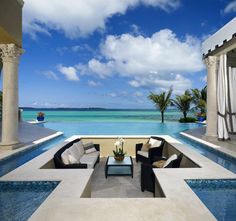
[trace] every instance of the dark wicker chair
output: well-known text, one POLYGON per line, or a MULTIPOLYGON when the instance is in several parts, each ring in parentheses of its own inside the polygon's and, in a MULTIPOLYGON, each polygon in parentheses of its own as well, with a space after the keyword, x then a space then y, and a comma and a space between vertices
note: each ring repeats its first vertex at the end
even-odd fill
POLYGON ((153 147, 149 149, 148 153, 148 157, 146 157, 142 155, 138 154, 138 151, 141 151, 141 149, 143 145, 143 143, 136 144, 136 162, 140 161, 140 162, 148 164, 152 164, 153 162, 158 160, 162 158, 162 154, 164 145, 166 140, 160 137, 152 136, 149 138, 152 138, 161 141, 161 142, 160 146, 156 147, 153 147))
MULTIPOLYGON (((80 141, 80 138, 78 138, 68 143, 60 149, 54 154, 54 158, 53 158, 55 166, 55 168, 60 169, 79 169, 77 168, 85 169, 87 168, 87 164, 83 164, 79 163, 75 164, 70 164, 68 165, 64 164, 61 158, 61 154, 67 149, 73 145, 75 143, 80 141)), ((99 144, 94 144, 96 150, 99 151, 100 151, 100 147, 99 144)), ((98 156, 98 158, 94 166, 99 162, 100 158, 100 156, 98 156)))
MULTIPOLYGON (((141 166, 141 190, 142 192, 145 190, 152 192, 155 194, 155 176, 153 170, 153 168, 158 168, 154 166, 149 164, 142 163, 141 166)), ((179 168, 180 166, 181 161, 183 156, 182 152, 181 154, 179 154, 177 159, 169 163, 165 168, 179 168)))

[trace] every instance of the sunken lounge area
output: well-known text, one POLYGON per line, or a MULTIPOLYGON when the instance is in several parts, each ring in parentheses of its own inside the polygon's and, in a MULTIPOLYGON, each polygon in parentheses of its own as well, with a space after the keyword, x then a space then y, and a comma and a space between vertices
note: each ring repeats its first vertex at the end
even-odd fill
POLYGON ((126 155, 123 161, 118 161, 114 159, 113 149, 117 149, 114 144, 120 139, 116 137, 85 137, 73 139, 57 151, 52 159, 43 166, 42 169, 94 169, 91 181, 91 197, 94 198, 98 197, 109 198, 132 198, 155 197, 164 197, 164 193, 155 178, 153 170, 155 168, 198 168, 199 166, 185 155, 184 155, 172 145, 163 138, 154 136, 140 138, 134 137, 126 137, 124 141, 123 148, 126 154, 126 155), (80 155, 78 161, 74 158, 71 163, 67 162, 63 163, 65 153, 73 148, 75 149, 74 157, 80 155), (143 150, 142 146, 153 142, 152 147, 143 150), (77 148, 85 150, 90 144, 91 148, 82 153, 81 151, 77 152, 77 148), (168 165, 163 164, 167 161, 168 165), (88 154, 85 153, 89 150, 88 154))
POLYGON ((53 148, 23 165, 15 170, 0 178, 0 180, 15 181, 59 181, 59 184, 49 196, 33 214, 29 220, 96 220, 133 220, 137 221, 160 220, 216 220, 207 208, 194 193, 185 181, 189 179, 235 179, 236 175, 194 151, 170 136, 155 136, 165 140, 161 156, 166 158, 163 163, 166 163, 170 157, 176 154, 175 165, 170 164, 164 168, 160 168, 154 167, 146 162, 142 162, 142 157, 136 158, 137 154, 137 144, 148 142, 151 136, 123 136, 125 142, 123 147, 126 153, 126 157, 123 162, 126 166, 123 171, 125 176, 117 176, 117 167, 113 166, 114 160, 112 152, 115 148, 114 144, 117 140, 117 136, 85 136, 82 135, 78 136, 73 136, 64 142, 59 144, 53 148), (87 163, 91 165, 83 168, 57 168, 61 166, 55 164, 55 156, 66 146, 71 146, 71 143, 81 141, 84 143, 91 143, 95 144, 95 152, 93 160, 84 158, 83 164, 87 163), (108 156, 112 156, 109 160, 108 156))

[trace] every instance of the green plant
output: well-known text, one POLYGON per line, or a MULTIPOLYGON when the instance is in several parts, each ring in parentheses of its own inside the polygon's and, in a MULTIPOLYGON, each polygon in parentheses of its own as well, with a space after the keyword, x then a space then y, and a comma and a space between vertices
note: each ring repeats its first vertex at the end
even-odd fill
POLYGON ((197 111, 200 111, 201 114, 206 113, 206 109, 207 95, 207 86, 206 86, 201 90, 197 89, 197 88, 195 89, 191 89, 193 100, 193 102, 195 105, 194 109, 197 111))
POLYGON ((148 99, 152 101, 155 105, 157 109, 159 109, 161 113, 162 123, 164 123, 164 113, 168 106, 169 105, 171 104, 171 100, 170 99, 173 89, 171 87, 168 92, 163 92, 159 94, 155 94, 151 92, 149 96, 148 95, 148 99))
POLYGON ((39 117, 44 117, 46 115, 42 112, 40 112, 36 115, 39 117))
POLYGON ((196 114, 198 118, 199 117, 206 117, 206 113, 200 113, 202 112, 196 114))
POLYGON ((125 156, 126 152, 124 152, 123 145, 124 147, 124 142, 125 142, 123 138, 119 137, 115 143, 114 144, 116 148, 116 150, 113 150, 114 156, 117 157, 125 156))
POLYGON ((188 117, 184 118, 180 118, 179 121, 181 123, 192 123, 197 121, 197 119, 192 117, 188 117))
POLYGON ((190 110, 191 103, 193 99, 189 91, 190 90, 186 90, 183 95, 176 95, 175 99, 173 99, 171 100, 174 105, 183 113, 184 119, 188 118, 187 117, 187 114, 190 110))

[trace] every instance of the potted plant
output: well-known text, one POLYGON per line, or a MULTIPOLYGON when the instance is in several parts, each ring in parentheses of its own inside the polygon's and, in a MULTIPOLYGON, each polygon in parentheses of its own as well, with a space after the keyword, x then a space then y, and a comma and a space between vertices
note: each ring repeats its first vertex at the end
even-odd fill
POLYGON ((206 113, 202 112, 204 113, 199 112, 201 113, 197 113, 197 117, 199 122, 202 122, 206 120, 206 113))
POLYGON ((43 112, 39 112, 37 115, 37 120, 40 121, 44 121, 45 114, 43 112))
POLYGON ((118 161, 123 161, 125 156, 126 152, 124 152, 123 145, 124 147, 124 142, 125 142, 123 138, 119 137, 121 138, 118 138, 116 142, 114 144, 116 148, 116 150, 113 150, 114 155, 114 159, 118 161))

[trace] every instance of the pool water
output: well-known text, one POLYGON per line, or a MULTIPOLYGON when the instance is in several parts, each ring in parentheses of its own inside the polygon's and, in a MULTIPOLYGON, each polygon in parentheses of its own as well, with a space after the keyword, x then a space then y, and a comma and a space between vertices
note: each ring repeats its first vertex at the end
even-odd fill
POLYGON ((0 221, 24 221, 28 220, 33 213, 39 206, 49 195, 56 187, 60 183, 56 181, 31 181, 33 182, 25 181, 15 181, 11 182, 7 181, 5 182, 0 182, 0 221))
POLYGON ((216 218, 217 220, 222 221, 232 221, 236 220, 236 179, 214 180, 206 179, 202 180, 186 180, 187 183, 199 198, 203 202, 216 218))
POLYGON ((37 156, 53 147, 58 143, 61 142, 67 138, 63 136, 61 136, 59 137, 54 139, 31 149, 30 149, 23 151, 11 156, 11 157, 1 160, 0 161, 0 177, 15 169, 20 166, 29 161, 37 156))
POLYGON ((183 143, 187 144, 189 148, 190 148, 205 156, 218 164, 231 171, 232 172, 236 173, 236 159, 218 150, 208 147, 208 146, 192 140, 179 134, 174 134, 176 135, 172 136, 179 140, 183 143))
POLYGON ((168 122, 167 123, 151 122, 98 122, 49 122, 44 124, 44 126, 51 129, 63 131, 67 137, 77 134, 86 135, 144 135, 159 134, 164 135, 168 134, 169 135, 173 135, 182 131, 200 127, 202 127, 202 124, 190 123, 168 122))
MULTIPOLYGON (((229 170, 236 173, 236 163, 235 159, 216 151, 211 149, 206 146, 190 140, 180 135, 179 132, 195 128, 202 127, 202 125, 194 123, 185 124, 181 124, 177 122, 169 122, 164 124, 156 122, 91 122, 50 122, 46 123, 42 126, 56 130, 63 131, 65 135, 51 141, 29 150, 20 153, 5 160, 0 160, 0 177, 7 173, 11 171, 42 153, 53 147, 58 143, 75 134, 80 135, 151 135, 158 134, 162 135, 166 134, 174 137, 182 142, 187 144, 189 148, 191 148, 205 156, 229 170)), ((229 197, 229 201, 234 205, 236 204, 235 194, 233 193, 231 199, 231 195, 225 195, 226 198, 229 197)), ((214 191, 217 195, 219 190, 210 191, 214 196, 214 191)), ((0 200, 0 204, 4 201, 0 200)), ((205 191, 208 191, 207 186, 205 191)), ((221 209, 218 207, 217 211, 221 209)), ((0 216, 0 220, 3 220, 0 216)), ((208 196, 211 198, 211 195, 208 196)), ((23 204, 25 209, 24 202, 23 204)))

